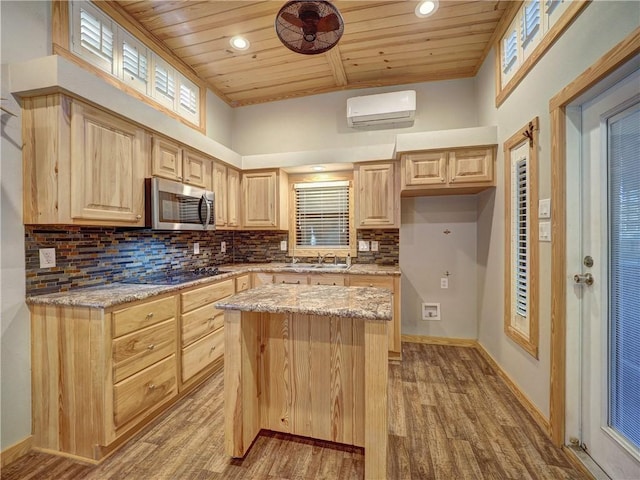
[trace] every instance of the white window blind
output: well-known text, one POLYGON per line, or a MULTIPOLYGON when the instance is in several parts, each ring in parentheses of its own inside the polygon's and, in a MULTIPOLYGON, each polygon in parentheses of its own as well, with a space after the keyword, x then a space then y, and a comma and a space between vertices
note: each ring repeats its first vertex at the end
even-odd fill
POLYGON ((125 40, 123 43, 123 69, 126 75, 130 75, 141 81, 147 83, 147 59, 146 52, 142 51, 131 42, 125 40))
POLYGON ((512 68, 516 64, 518 51, 517 36, 517 30, 513 29, 503 40, 502 59, 503 73, 507 74, 512 68))
POLYGON ((315 247, 348 248, 350 244, 349 207, 349 181, 340 181, 338 182, 319 182, 295 184, 296 247, 315 247))
POLYGON ((545 0, 545 12, 547 15, 551 15, 552 13, 561 2, 561 0, 545 0))
POLYGON ((523 11, 522 18, 521 32, 523 48, 526 48, 527 44, 533 40, 540 29, 540 5, 539 0, 531 0, 525 4, 523 11))
POLYGON ((513 204, 513 210, 514 256, 513 260, 515 264, 513 268, 515 293, 514 303, 515 313, 523 317, 527 317, 528 311, 528 239, 529 235, 528 208, 528 185, 527 158, 522 158, 516 164, 514 175, 514 190, 515 196, 513 204))
POLYGON ((175 81, 173 78, 172 72, 160 65, 156 64, 154 76, 155 80, 155 90, 162 95, 168 99, 173 100, 175 97, 175 81))
POLYGON ((640 449, 640 104, 636 104, 609 121, 608 170, 609 222, 609 308, 610 372, 609 425, 640 449))
POLYGON ((80 45, 96 55, 110 62, 113 60, 114 50, 113 52, 114 35, 112 29, 104 22, 99 19, 85 8, 80 8, 80 45))

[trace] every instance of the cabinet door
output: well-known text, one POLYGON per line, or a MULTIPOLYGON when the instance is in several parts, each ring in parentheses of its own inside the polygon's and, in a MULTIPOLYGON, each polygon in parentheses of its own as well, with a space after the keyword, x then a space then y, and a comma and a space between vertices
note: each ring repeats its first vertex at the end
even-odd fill
POLYGON ((232 227, 238 227, 240 224, 240 171, 231 168, 227 168, 227 226, 232 227))
POLYGON ((71 182, 70 197, 72 219, 117 222, 134 226, 144 226, 144 178, 147 171, 148 137, 144 130, 92 107, 73 102, 72 107, 71 142, 71 182))
POLYGON ((386 228, 399 226, 399 215, 398 206, 400 202, 396 197, 396 190, 395 185, 396 179, 394 162, 388 163, 362 164, 355 169, 356 197, 356 228, 386 228))
POLYGON ((449 157, 449 184, 452 185, 484 182, 493 183, 493 147, 485 148, 457 150, 450 152, 449 157))
POLYGON ((215 214, 215 220, 216 226, 226 226, 227 222, 227 167, 219 163, 214 163, 214 174, 213 189, 215 196, 215 202, 214 206, 215 214))
POLYGON ((403 173, 402 184, 403 188, 409 186, 440 185, 444 185, 447 180, 447 172, 446 168, 447 162, 447 152, 426 152, 406 154, 402 156, 402 167, 403 173))
POLYGON ((277 223, 276 215, 277 175, 276 171, 268 171, 264 172, 256 172, 244 173, 242 178, 244 218, 243 227, 275 227, 277 223))
POLYGON ((176 143, 162 137, 153 136, 152 161, 152 175, 175 180, 182 180, 182 148, 176 143))
POLYGON ((195 186, 207 189, 212 191, 213 162, 210 158, 195 152, 185 149, 183 152, 183 182, 195 186))

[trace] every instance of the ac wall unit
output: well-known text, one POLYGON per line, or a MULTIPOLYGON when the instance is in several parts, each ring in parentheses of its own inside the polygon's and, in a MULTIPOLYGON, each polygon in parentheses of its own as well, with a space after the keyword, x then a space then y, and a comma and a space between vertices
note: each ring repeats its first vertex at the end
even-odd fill
POLYGON ((416 92, 412 90, 394 92, 348 98, 347 101, 347 121, 349 127, 360 127, 413 122, 416 108, 416 92))

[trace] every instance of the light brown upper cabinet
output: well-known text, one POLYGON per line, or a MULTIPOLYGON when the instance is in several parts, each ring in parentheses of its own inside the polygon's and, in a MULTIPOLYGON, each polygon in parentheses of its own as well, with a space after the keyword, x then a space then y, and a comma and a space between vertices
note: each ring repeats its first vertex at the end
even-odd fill
POLYGON ((286 230, 288 226, 288 178, 287 173, 276 169, 263 170, 242 172, 243 212, 243 228, 251 228, 281 230, 286 230))
POLYGON ((207 189, 208 190, 212 190, 213 186, 213 160, 209 157, 202 154, 185 148, 183 151, 183 183, 207 189))
POLYGON ((182 181, 183 155, 183 149, 178 143, 160 136, 154 136, 152 140, 152 175, 174 180, 182 181))
POLYGON ((355 198, 355 222, 356 228, 399 228, 400 219, 397 179, 397 162, 388 161, 357 164, 354 170, 355 198))
POLYGON ((227 184, 227 167, 223 164, 216 161, 214 165, 213 188, 215 196, 214 211, 215 209, 215 219, 216 227, 223 227, 227 226, 228 215, 227 200, 228 185, 227 184))
POLYGON ((227 217, 226 221, 228 227, 240 227, 240 222, 241 191, 240 188, 240 172, 234 168, 227 167, 227 217))
POLYGON ((401 154, 401 195, 409 196, 455 194, 463 194, 476 193, 490 187, 495 186, 494 168, 495 154, 495 147, 491 146, 414 152, 401 154))
POLYGON ((148 172, 148 162, 150 147, 149 135, 141 128, 106 112, 60 94, 40 96, 23 100, 24 224, 67 224, 133 226, 144 226, 144 179, 148 172))

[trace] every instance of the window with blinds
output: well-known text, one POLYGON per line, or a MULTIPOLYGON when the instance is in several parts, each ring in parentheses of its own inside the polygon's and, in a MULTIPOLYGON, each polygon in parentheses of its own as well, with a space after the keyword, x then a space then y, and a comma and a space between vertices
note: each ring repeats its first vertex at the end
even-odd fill
POLYGON ((613 117, 608 123, 608 151, 609 251, 609 369, 609 425, 640 449, 640 360, 640 169, 638 163, 640 148, 640 103, 613 117))
POLYGON ((509 73, 516 64, 518 55, 517 30, 513 29, 503 40, 502 58, 503 72, 505 75, 509 73))
POLYGON ((526 48, 529 43, 536 37, 540 29, 540 9, 541 5, 538 0, 531 0, 525 4, 522 12, 521 31, 522 49, 526 48))
POLYGON ((514 194, 513 207, 513 229, 514 233, 513 258, 514 312, 521 317, 527 317, 528 313, 528 247, 529 229, 527 161, 526 157, 519 160, 515 166, 513 179, 514 181, 513 190, 514 194))
POLYGON ((349 202, 350 189, 348 181, 336 181, 334 182, 322 182, 302 183, 294 185, 295 201, 295 248, 344 249, 350 248, 350 219, 349 202))
POLYGON ((180 86, 180 106, 185 109, 192 113, 196 113, 197 109, 197 98, 194 89, 182 83, 180 86))
POLYGON ((123 67, 125 74, 130 75, 136 79, 143 81, 146 85, 147 79, 147 58, 146 51, 142 50, 132 42, 125 40, 123 43, 123 67))
POLYGON ((175 98, 175 82, 172 69, 163 65, 158 62, 156 62, 154 70, 154 92, 156 93, 155 97, 160 99, 169 104, 172 105, 175 98))
POLYGON ((110 73, 113 73, 115 34, 114 25, 108 17, 90 4, 77 5, 77 8, 71 12, 73 19, 73 26, 70 30, 71 38, 71 48, 75 53, 91 63, 110 73))

